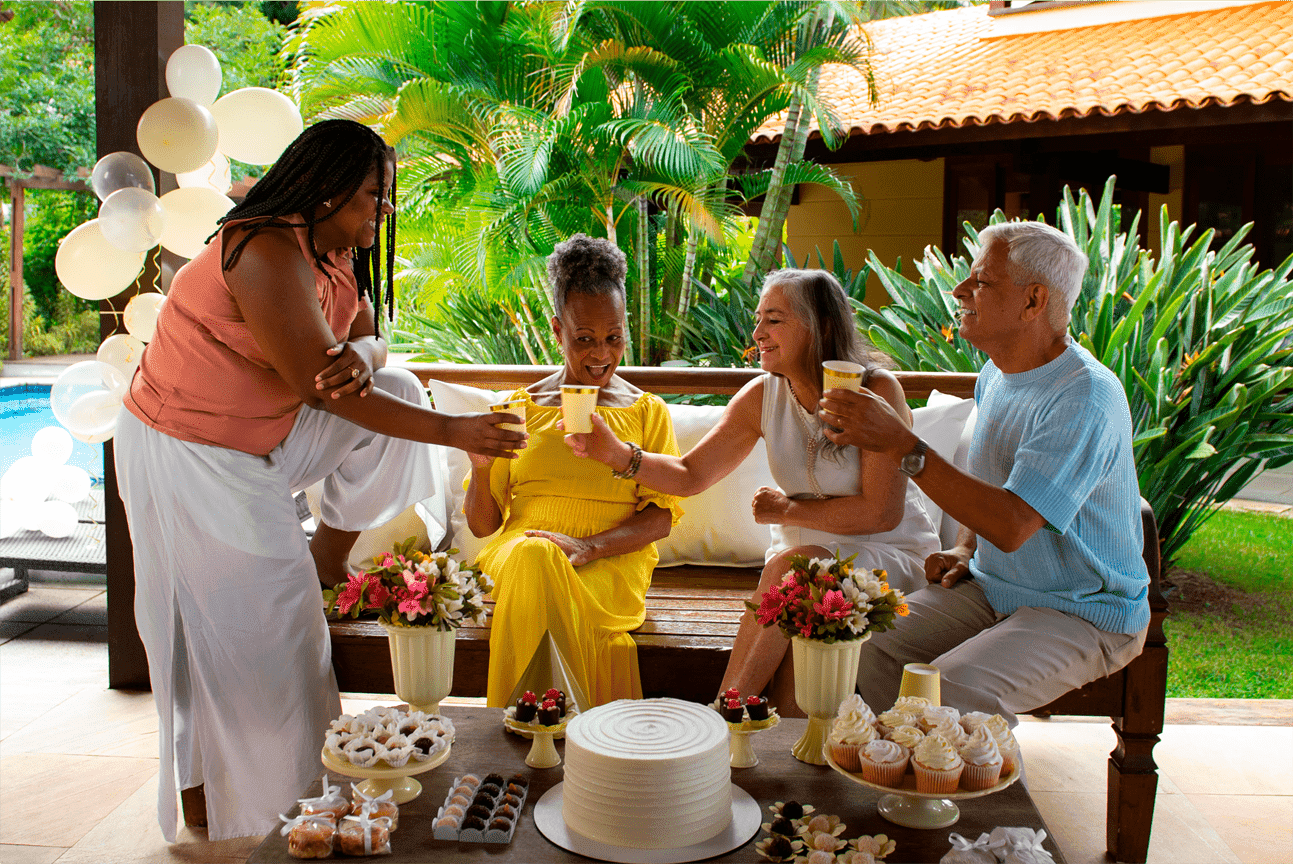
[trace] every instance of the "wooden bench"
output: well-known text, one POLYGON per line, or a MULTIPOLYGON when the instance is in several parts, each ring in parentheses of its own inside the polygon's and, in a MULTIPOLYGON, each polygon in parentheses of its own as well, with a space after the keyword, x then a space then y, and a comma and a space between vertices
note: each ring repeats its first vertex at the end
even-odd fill
MULTIPOLYGON (((1163 725, 1168 651, 1161 626, 1168 609, 1160 590, 1159 545, 1152 511, 1143 503, 1144 555, 1151 579, 1150 594, 1152 620, 1143 653, 1123 670, 1068 694, 1032 714, 1110 716, 1117 739, 1108 768, 1107 849, 1117 861, 1145 862, 1158 779, 1152 753, 1163 725)), ((656 569, 647 597, 645 622, 633 635, 638 648, 644 694, 707 702, 716 695, 740 617, 759 580, 758 568, 681 566, 656 569)), ((394 689, 387 640, 379 625, 370 621, 330 622, 334 668, 342 691, 390 693, 394 689)), ((624 367, 619 374, 643 389, 662 394, 733 394, 759 371, 751 369, 624 367)), ((497 390, 527 385, 554 371, 547 367, 405 364, 424 382, 431 378, 497 390)), ((452 694, 460 696, 484 696, 487 676, 489 628, 467 626, 458 633, 452 694)), ((895 373, 909 398, 926 398, 932 389, 960 397, 973 396, 975 374, 901 372, 895 373)))

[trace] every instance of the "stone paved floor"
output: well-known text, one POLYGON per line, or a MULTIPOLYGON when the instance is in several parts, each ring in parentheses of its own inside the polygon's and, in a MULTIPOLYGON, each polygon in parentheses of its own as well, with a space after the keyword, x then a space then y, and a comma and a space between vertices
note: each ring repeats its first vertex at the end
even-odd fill
MULTIPOLYGON (((258 837, 210 843, 201 830, 183 829, 176 845, 166 844, 156 824, 157 723, 150 694, 107 690, 106 601, 101 584, 42 584, 0 607, 0 814, 0 860, 9 864, 57 862, 243 862, 258 843, 258 837), (37 818, 19 818, 20 813, 42 814, 37 818)), ((1155 752, 1161 771, 1149 860, 1155 864, 1287 864, 1293 860, 1293 702, 1262 700, 1169 700, 1167 727, 1155 752)), ((1051 832, 1071 864, 1104 863, 1105 761, 1115 739, 1108 722, 1090 718, 1025 719, 1017 730, 1028 768, 1028 786, 1051 832)), ((373 704, 351 698, 348 711, 373 704)))

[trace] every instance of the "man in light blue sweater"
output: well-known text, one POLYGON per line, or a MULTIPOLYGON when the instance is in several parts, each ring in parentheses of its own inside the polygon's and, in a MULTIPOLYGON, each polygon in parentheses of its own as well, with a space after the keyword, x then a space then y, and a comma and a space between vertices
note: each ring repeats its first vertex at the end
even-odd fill
POLYGON ((925 564, 928 586, 908 597, 912 615, 863 645, 858 682, 863 697, 877 712, 887 709, 897 696, 904 663, 932 663, 942 671, 942 702, 963 710, 1002 714, 1008 720, 1127 665, 1142 649, 1150 616, 1129 407, 1119 379, 1067 335, 1070 314, 1086 268, 1086 257, 1066 234, 1039 222, 993 225, 979 234, 982 246, 969 277, 952 291, 960 306, 960 334, 989 356, 976 385, 978 416, 965 473, 927 448, 886 403, 868 392, 829 391, 820 403, 831 441, 888 454, 915 483, 962 526, 954 548, 931 554, 925 564))

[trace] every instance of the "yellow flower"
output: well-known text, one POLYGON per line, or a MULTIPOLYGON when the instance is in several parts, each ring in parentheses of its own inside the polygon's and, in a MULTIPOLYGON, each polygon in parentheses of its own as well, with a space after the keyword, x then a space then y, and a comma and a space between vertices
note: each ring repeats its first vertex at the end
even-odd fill
POLYGON ((909 615, 909 608, 907 604, 903 603, 896 607, 895 612, 898 616, 905 617, 909 615))

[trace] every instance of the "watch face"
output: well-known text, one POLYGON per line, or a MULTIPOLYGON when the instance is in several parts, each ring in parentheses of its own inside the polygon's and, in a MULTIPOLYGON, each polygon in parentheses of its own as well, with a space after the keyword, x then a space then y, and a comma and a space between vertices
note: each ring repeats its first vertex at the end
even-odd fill
POLYGON ((900 464, 900 470, 909 476, 915 476, 924 468, 925 456, 923 452, 913 452, 904 456, 900 464))

